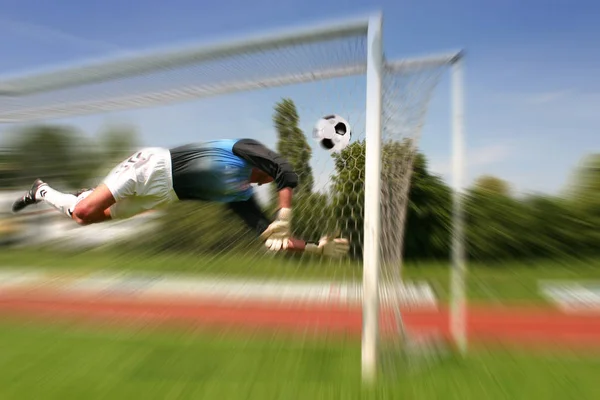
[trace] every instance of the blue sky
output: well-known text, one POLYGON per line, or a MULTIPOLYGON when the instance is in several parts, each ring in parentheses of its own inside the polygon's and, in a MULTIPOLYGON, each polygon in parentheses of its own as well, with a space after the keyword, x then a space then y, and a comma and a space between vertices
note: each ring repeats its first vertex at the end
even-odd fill
MULTIPOLYGON (((298 1, 220 1, 146 0, 87 2, 69 0, 41 3, 28 0, 0 0, 0 73, 6 74, 128 50, 248 33, 287 25, 358 14, 381 9, 385 19, 385 50, 388 58, 415 56, 463 48, 467 51, 466 66, 466 130, 468 146, 469 181, 482 174, 494 174, 511 182, 515 190, 555 193, 563 188, 570 174, 585 154, 600 150, 600 50, 599 3, 591 1, 512 0, 496 1, 361 1, 357 0, 320 2, 314 0, 298 1)), ((212 99, 197 111, 192 104, 163 108, 159 111, 119 114, 115 120, 136 123, 144 145, 168 146, 221 135, 223 131, 246 131, 249 136, 271 135, 271 104, 261 106, 251 94, 236 97, 235 110, 243 126, 225 117, 223 111, 233 104, 229 98, 212 99)), ((434 171, 449 178, 450 134, 448 76, 444 76, 432 102, 421 144, 434 171)), ((70 120, 93 135, 107 120, 96 117, 70 120)), ((331 108, 324 112, 336 112, 336 102, 331 100, 331 108)))

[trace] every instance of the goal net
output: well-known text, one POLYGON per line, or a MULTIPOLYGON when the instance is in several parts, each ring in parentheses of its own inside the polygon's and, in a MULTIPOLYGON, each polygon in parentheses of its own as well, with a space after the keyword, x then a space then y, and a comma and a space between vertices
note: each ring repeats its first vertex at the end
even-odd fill
MULTIPOLYGON (((383 343, 403 345, 405 331, 401 311, 413 302, 402 281, 403 242, 410 191, 412 165, 430 100, 444 72, 460 57, 456 54, 401 60, 384 60, 381 45, 381 17, 331 23, 208 44, 197 44, 130 54, 5 78, 0 81, 0 119, 7 133, 35 132, 36 127, 73 127, 89 136, 120 122, 135 126, 143 147, 173 147, 193 141, 253 137, 286 157, 297 170, 300 182, 294 193, 293 236, 315 242, 322 236, 337 234, 351 241, 350 255, 342 259, 299 255, 268 254, 236 217, 228 213, 223 205, 186 202, 158 211, 159 229, 119 242, 123 257, 157 256, 177 272, 192 272, 219 279, 255 278, 270 283, 243 296, 279 296, 294 300, 361 305, 363 309, 363 369, 365 376, 373 376, 383 343), (336 113, 351 123, 351 143, 339 153, 329 153, 312 138, 312 127, 320 117, 336 113)), ((53 159, 52 163, 66 162, 59 168, 41 164, 3 179, 3 187, 18 187, 40 175, 52 186, 53 178, 67 189, 77 189, 67 175, 79 171, 92 154, 101 160, 88 178, 96 185, 116 160, 100 150, 80 147, 78 162, 53 159)), ((265 211, 272 212, 276 209, 276 192, 267 185, 256 189, 265 211)), ((50 144, 40 143, 45 152, 59 151, 50 144)))

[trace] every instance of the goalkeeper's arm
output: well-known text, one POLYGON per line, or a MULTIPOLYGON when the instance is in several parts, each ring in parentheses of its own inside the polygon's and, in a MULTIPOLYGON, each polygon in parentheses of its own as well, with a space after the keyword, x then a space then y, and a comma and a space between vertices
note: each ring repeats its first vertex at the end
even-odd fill
POLYGON ((291 164, 283 157, 277 153, 269 149, 261 143, 253 139, 247 139, 238 140, 233 147, 233 153, 245 161, 256 169, 261 171, 271 178, 276 185, 279 197, 279 210, 277 214, 277 218, 264 228, 260 234, 261 239, 265 242, 266 247, 274 251, 278 251, 281 249, 287 249, 290 237, 292 214, 292 204, 293 190, 298 184, 298 177, 291 164))
POLYGON ((323 255, 336 258, 345 256, 349 251, 350 248, 348 240, 343 238, 336 238, 325 236, 320 239, 318 243, 310 243, 303 240, 292 238, 289 239, 287 251, 291 251, 304 252, 319 255, 323 255))
MULTIPOLYGON (((330 256, 331 257, 339 257, 348 253, 349 249, 349 242, 345 239, 324 237, 320 239, 318 243, 311 243, 297 238, 289 237, 283 249, 290 252, 305 252, 313 254, 330 256)), ((237 215, 260 237, 264 239, 263 233, 267 230, 272 223, 264 214, 254 197, 246 201, 228 203, 230 209, 237 215)))

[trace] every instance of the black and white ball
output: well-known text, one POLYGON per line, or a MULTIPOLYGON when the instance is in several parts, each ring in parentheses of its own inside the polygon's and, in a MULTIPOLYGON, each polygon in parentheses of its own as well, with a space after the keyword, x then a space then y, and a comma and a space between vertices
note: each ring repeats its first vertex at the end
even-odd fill
POLYGON ((350 124, 345 119, 338 115, 327 115, 318 120, 313 129, 313 138, 319 143, 322 148, 331 152, 338 152, 344 149, 350 142, 352 134, 350 124))

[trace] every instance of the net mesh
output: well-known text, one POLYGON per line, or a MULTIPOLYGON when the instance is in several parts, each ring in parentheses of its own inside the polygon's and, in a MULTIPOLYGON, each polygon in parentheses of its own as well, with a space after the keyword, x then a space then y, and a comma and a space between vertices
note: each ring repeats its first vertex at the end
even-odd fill
POLYGON ((192 100, 221 94, 307 82, 343 75, 355 74, 365 68, 366 50, 366 38, 362 35, 303 44, 303 43, 259 51, 245 52, 229 56, 137 76, 123 77, 113 80, 22 96, 0 96, 0 122, 17 122, 137 108, 192 100))
MULTIPOLYGON (((114 234, 115 226, 131 222, 114 222, 85 228, 90 236, 99 237, 101 231, 111 231, 119 240, 107 242, 112 255, 119 255, 116 264, 126 266, 135 258, 151 256, 165 271, 176 272, 191 271, 222 278, 251 276, 269 280, 343 282, 335 291, 320 296, 318 301, 359 302, 362 276, 361 263, 363 246, 365 155, 366 63, 367 43, 365 35, 353 36, 246 52, 199 63, 133 77, 22 96, 0 96, 0 121, 7 123, 6 129, 19 131, 25 125, 30 133, 42 126, 75 126, 81 130, 93 130, 116 117, 138 127, 144 138, 142 146, 174 146, 193 141, 240 137, 256 138, 288 158, 299 173, 300 184, 294 195, 294 236, 316 242, 322 235, 338 233, 352 242, 349 257, 337 260, 304 255, 267 254, 244 225, 221 205, 202 203, 175 204, 155 214, 153 227, 146 234, 120 237, 114 234), (352 129, 352 143, 340 153, 330 154, 311 138, 312 127, 319 117, 336 113, 348 120, 352 129)), ((404 230, 413 160, 431 96, 447 63, 388 63, 383 78, 381 246, 381 280, 382 332, 401 342, 398 330, 404 331, 400 311, 408 300, 402 286, 401 271, 404 230)), ((80 157, 50 157, 46 160, 25 162, 36 158, 24 153, 27 149, 8 148, 17 169, 14 174, 0 175, 3 187, 24 185, 40 174, 53 186, 51 171, 56 171, 64 190, 77 189, 68 175, 83 169, 89 158, 74 150, 80 157)), ((52 243, 85 245, 81 228, 67 226, 62 216, 51 214, 66 234, 55 236, 52 243)), ((119 160, 104 152, 99 165, 91 174, 95 183, 119 160)), ((269 187, 256 189, 266 210, 275 211, 276 193, 269 187)), ((45 153, 65 150, 48 142, 40 143, 45 153)), ((131 225, 132 230, 140 231, 140 225, 131 225)))
MULTIPOLYGON (((401 364, 396 362, 398 355, 418 351, 422 354, 429 354, 429 343, 420 341, 419 335, 407 330, 402 317, 401 308, 408 305, 402 303, 405 291, 402 276, 403 248, 405 233, 405 229, 414 159, 416 154, 429 103, 444 70, 444 64, 430 65, 424 64, 394 71, 389 68, 384 77, 382 136, 381 205, 380 282, 380 307, 382 311, 380 318, 380 329, 382 336, 379 358, 385 367, 394 371, 401 364)), ((432 331, 425 334, 432 335, 432 331)))

